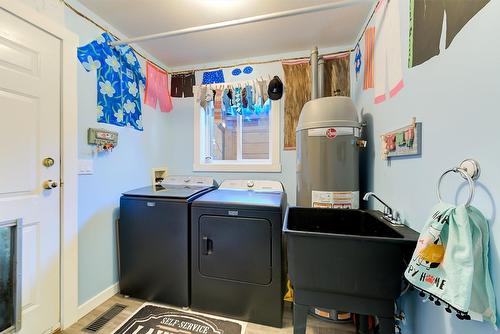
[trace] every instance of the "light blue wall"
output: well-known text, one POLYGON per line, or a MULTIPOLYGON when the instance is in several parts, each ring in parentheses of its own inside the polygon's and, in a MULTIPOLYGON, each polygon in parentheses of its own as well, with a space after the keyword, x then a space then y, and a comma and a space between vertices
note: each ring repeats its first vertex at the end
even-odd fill
MULTIPOLYGON (((119 199, 121 192, 151 184, 151 168, 165 166, 167 162, 166 157, 169 153, 166 131, 167 115, 151 108, 143 105, 143 114, 144 132, 96 123, 96 74, 86 72, 82 66, 78 66, 78 151, 80 159, 92 159, 94 163, 94 175, 79 175, 78 214, 79 238, 78 266, 79 270, 79 303, 82 304, 118 281, 115 229, 114 225, 118 215, 119 199), (94 155, 91 146, 87 145, 87 131, 89 127, 105 128, 119 133, 119 146, 110 153, 94 155)), ((88 43, 102 32, 96 27, 69 11, 64 10, 65 25, 79 36, 81 45, 88 43)))
MULTIPOLYGON (((445 169, 455 166, 465 158, 475 158, 481 163, 482 173, 476 188, 476 196, 472 204, 479 208, 490 221, 491 241, 491 270, 496 291, 500 297, 500 220, 497 216, 497 204, 500 199, 500 156, 498 146, 500 116, 498 99, 500 94, 500 47, 493 34, 500 30, 500 2, 492 1, 468 23, 455 39, 449 49, 442 51, 442 54, 419 66, 409 69, 406 65, 408 45, 408 0, 401 0, 401 38, 402 44, 405 88, 395 97, 379 105, 373 104, 373 90, 362 91, 362 77, 353 83, 353 98, 369 124, 369 143, 367 158, 362 168, 368 176, 367 189, 374 191, 402 212, 411 226, 419 232, 430 212, 431 208, 437 201, 435 192, 437 180, 445 169), (381 160, 379 136, 385 132, 399 128, 409 123, 413 116, 423 123, 423 141, 422 156, 418 158, 395 159, 389 162, 381 160)), ((455 334, 496 333, 489 324, 458 320, 444 312, 443 307, 437 307, 430 303, 424 304, 413 294, 405 298, 405 310, 409 320, 403 333, 455 334)), ((463 201, 467 195, 467 187, 461 185, 461 179, 452 175, 445 180, 443 192, 448 201, 463 201)), ((500 305, 498 296, 496 305, 500 305)))

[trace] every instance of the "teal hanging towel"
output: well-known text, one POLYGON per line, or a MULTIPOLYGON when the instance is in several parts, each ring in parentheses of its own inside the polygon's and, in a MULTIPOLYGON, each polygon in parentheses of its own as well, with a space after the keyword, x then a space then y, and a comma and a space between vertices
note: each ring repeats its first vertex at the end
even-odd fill
POLYGON ((478 209, 471 206, 462 205, 456 206, 444 203, 439 203, 432 209, 432 215, 428 220, 420 235, 418 243, 411 260, 405 272, 405 277, 413 287, 420 291, 420 295, 429 299, 437 305, 441 305, 450 313, 454 310, 458 318, 464 320, 490 321, 496 327, 496 309, 494 292, 488 265, 489 241, 489 226, 487 220, 478 209))

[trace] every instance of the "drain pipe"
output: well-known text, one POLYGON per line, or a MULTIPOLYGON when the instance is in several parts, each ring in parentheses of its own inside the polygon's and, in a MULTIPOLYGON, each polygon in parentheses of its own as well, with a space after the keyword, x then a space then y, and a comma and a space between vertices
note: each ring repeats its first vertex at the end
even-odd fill
POLYGON ((325 61, 323 57, 320 57, 318 61, 318 79, 317 77, 318 83, 318 89, 317 98, 321 98, 325 96, 325 83, 324 78, 325 80, 324 71, 325 61))
POLYGON ((311 52, 310 64, 311 68, 311 100, 317 99, 318 97, 318 48, 314 47, 311 52))

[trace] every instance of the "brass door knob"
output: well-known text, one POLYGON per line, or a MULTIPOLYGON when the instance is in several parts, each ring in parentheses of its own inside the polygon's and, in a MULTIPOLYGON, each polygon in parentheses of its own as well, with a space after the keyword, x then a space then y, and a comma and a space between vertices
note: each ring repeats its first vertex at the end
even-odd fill
POLYGON ((55 162, 53 158, 49 157, 46 158, 42 160, 44 161, 42 162, 45 167, 49 167, 53 166, 55 162))
POLYGON ((49 179, 49 180, 44 181, 43 186, 44 189, 49 190, 53 189, 58 187, 58 183, 55 181, 49 179))

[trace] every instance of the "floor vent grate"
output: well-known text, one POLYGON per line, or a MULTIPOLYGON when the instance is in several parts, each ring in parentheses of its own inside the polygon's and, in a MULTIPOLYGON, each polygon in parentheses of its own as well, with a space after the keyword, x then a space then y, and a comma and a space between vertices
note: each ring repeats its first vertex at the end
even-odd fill
POLYGON ((101 329, 113 318, 126 308, 128 306, 121 304, 115 304, 108 310, 95 320, 86 327, 83 329, 87 332, 95 333, 99 331, 101 329))

